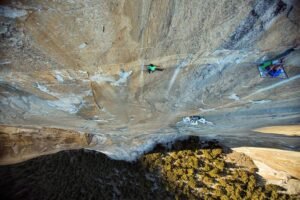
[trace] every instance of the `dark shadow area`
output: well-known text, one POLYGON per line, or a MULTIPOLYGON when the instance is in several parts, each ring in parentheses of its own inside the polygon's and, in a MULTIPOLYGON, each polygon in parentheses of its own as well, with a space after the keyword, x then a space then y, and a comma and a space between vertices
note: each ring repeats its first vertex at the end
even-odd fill
POLYGON ((39 200, 46 199, 134 199, 151 199, 152 197, 156 199, 172 199, 173 195, 164 190, 159 180, 156 179, 151 181, 146 178, 144 170, 138 163, 132 163, 124 161, 113 160, 109 158, 104 154, 85 150, 73 150, 71 151, 65 151, 50 155, 40 157, 21 163, 13 165, 0 167, 0 173, 1 181, 0 185, 1 191, 0 193, 1 199, 35 199, 39 200), (157 186, 157 188, 154 188, 154 181, 157 186))

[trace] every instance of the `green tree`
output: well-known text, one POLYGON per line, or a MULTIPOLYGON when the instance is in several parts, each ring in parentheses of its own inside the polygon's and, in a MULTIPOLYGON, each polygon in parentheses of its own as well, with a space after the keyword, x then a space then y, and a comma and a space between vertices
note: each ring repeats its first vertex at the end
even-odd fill
POLYGON ((206 172, 210 170, 211 168, 209 164, 207 163, 206 162, 203 168, 203 171, 206 172))
POLYGON ((223 200, 230 200, 228 196, 223 195, 223 197, 222 195, 220 199, 223 200))
POLYGON ((213 168, 215 169, 210 170, 208 174, 212 177, 218 177, 219 175, 219 169, 217 168, 213 168))
POLYGON ((223 171, 225 166, 225 162, 221 160, 216 160, 215 162, 215 166, 222 171, 223 171))
POLYGON ((202 152, 203 152, 203 156, 208 159, 211 160, 213 158, 210 153, 210 150, 208 149, 203 149, 202 152))
POLYGON ((256 184, 256 180, 254 176, 252 174, 249 179, 247 187, 249 191, 254 191, 256 184))
POLYGON ((245 171, 239 171, 240 178, 241 180, 244 184, 248 182, 248 177, 249 179, 247 172, 245 171))
POLYGON ((269 199, 274 199, 274 200, 278 199, 279 195, 278 195, 277 191, 273 190, 271 193, 271 198, 269 199))
POLYGON ((226 187, 227 184, 225 179, 221 178, 217 180, 219 181, 219 183, 222 187, 226 187))
POLYGON ((215 148, 217 149, 212 149, 211 154, 212 157, 215 158, 216 158, 222 154, 222 149, 220 148, 215 148))
POLYGON ((208 186, 212 184, 213 182, 213 181, 209 176, 205 176, 202 181, 204 181, 202 182, 208 186))

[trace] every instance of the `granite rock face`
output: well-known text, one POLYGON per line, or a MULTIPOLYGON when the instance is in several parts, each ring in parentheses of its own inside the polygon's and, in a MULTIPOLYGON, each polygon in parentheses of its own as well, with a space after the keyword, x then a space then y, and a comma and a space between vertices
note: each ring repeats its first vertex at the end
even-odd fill
MULTIPOLYGON (((278 125, 299 124, 300 114, 300 64, 298 47, 300 43, 300 3, 295 0, 253 0, 249 1, 231 0, 197 0, 187 1, 167 0, 163 1, 149 0, 94 0, 82 1, 78 0, 56 1, 23 0, 21 1, 9 1, 0 7, 1 36, 0 49, 0 118, 2 142, 7 150, 12 147, 6 138, 11 138, 17 144, 22 143, 17 138, 8 136, 21 133, 17 131, 11 131, 11 127, 24 127, 30 130, 45 129, 51 134, 55 128, 63 131, 56 136, 64 138, 64 130, 71 130, 81 138, 80 131, 90 135, 92 142, 61 147, 58 143, 66 144, 59 139, 51 144, 51 151, 64 149, 85 147, 103 152, 114 158, 132 160, 156 143, 170 140, 180 136, 192 134, 207 138, 216 138, 231 147, 251 146, 256 147, 270 147, 285 150, 299 151, 299 138, 295 136, 276 135, 251 132, 256 128, 278 125), (294 46, 295 50, 285 58, 285 68, 289 78, 285 79, 260 78, 256 64, 271 58, 294 46), (176 125, 184 116, 200 115, 214 125, 184 126, 176 125), (151 63, 160 65, 165 71, 148 74, 144 65, 151 63)), ((15 154, 16 159, 22 152, 26 154, 28 148, 32 150, 31 155, 38 155, 42 148, 31 148, 37 141, 33 139, 15 154)))

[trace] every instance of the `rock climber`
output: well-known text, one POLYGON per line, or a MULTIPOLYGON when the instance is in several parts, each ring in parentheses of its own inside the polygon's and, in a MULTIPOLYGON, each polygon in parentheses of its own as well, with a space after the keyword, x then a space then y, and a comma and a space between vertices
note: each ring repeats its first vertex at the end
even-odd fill
POLYGON ((283 72, 284 74, 283 65, 283 58, 280 59, 267 61, 266 61, 259 66, 265 73, 266 74, 267 74, 272 77, 277 77, 281 75, 283 72))
POLYGON ((147 65, 145 65, 147 68, 148 73, 152 73, 156 71, 163 71, 164 69, 159 66, 151 64, 147 65))
POLYGON ((283 59, 278 59, 276 60, 270 60, 266 61, 261 64, 260 65, 259 67, 263 70, 264 70, 265 73, 270 75, 272 77, 276 77, 280 75, 283 71, 281 68, 283 67, 283 59))
POLYGON ((282 70, 282 65, 274 65, 270 67, 265 68, 268 70, 268 74, 272 77, 276 77, 280 76, 280 74, 284 73, 283 68, 282 70))

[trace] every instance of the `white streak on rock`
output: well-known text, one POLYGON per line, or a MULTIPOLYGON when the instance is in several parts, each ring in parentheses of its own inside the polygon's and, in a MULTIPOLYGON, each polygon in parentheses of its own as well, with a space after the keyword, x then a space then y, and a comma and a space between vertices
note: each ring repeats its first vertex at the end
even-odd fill
POLYGON ((9 18, 17 18, 22 17, 26 15, 27 15, 27 11, 25 10, 18 9, 5 6, 0 6, 0 16, 6 17, 9 18))
POLYGON ((83 43, 79 45, 78 48, 81 49, 85 48, 87 45, 86 43, 83 43))
POLYGON ((132 71, 127 72, 125 71, 121 71, 119 74, 120 77, 118 81, 117 79, 117 81, 112 83, 112 85, 118 86, 122 84, 125 84, 126 83, 128 78, 132 73, 132 71))
POLYGON ((234 93, 232 94, 227 98, 232 100, 239 101, 240 99, 240 97, 239 97, 234 93))
POLYGON ((206 109, 202 108, 200 108, 198 109, 202 112, 208 112, 215 111, 217 109, 213 108, 206 109))
POLYGON ((38 85, 36 87, 43 92, 44 92, 49 94, 50 92, 46 86, 42 85, 39 84, 39 83, 35 83, 38 85))
POLYGON ((63 83, 64 81, 64 77, 63 79, 64 75, 62 74, 63 73, 57 70, 54 71, 55 75, 55 79, 56 78, 58 82, 63 83))
POLYGON ((261 100, 251 101, 253 100, 249 101, 254 104, 262 104, 271 102, 271 100, 261 100))
POLYGON ((10 61, 0 61, 0 65, 4 65, 9 64, 12 62, 10 61))
POLYGON ((92 81, 94 81, 98 83, 109 82, 115 82, 115 79, 113 77, 107 76, 100 74, 96 74, 90 77, 91 82, 92 81))
POLYGON ((68 112, 72 114, 74 114, 78 112, 81 108, 83 106, 84 102, 81 96, 69 95, 71 96, 61 98, 58 100, 52 101, 48 101, 48 105, 56 108, 57 109, 68 112))
POLYGON ((254 92, 250 94, 245 97, 244 96, 244 100, 246 98, 252 97, 250 96, 256 95, 263 92, 274 89, 274 88, 284 85, 297 79, 300 78, 300 74, 297 75, 290 78, 276 83, 261 89, 257 90, 254 92))
POLYGON ((90 96, 91 94, 91 90, 88 90, 80 94, 64 94, 52 92, 45 86, 38 83, 36 83, 37 85, 36 87, 43 92, 49 94, 58 98, 58 100, 52 100, 54 101, 48 100, 47 103, 48 105, 57 109, 60 110, 68 112, 71 114, 75 114, 76 113, 83 107, 85 102, 83 98, 86 96, 90 96))

